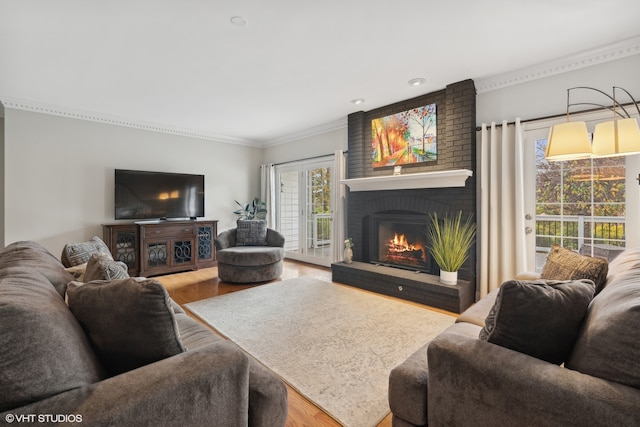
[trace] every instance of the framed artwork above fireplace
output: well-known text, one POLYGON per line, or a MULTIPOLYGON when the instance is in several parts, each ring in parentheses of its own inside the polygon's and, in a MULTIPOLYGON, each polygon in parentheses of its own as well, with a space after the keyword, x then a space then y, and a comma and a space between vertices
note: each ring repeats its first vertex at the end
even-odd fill
POLYGON ((421 107, 415 108, 395 114, 373 119, 371 123, 371 131, 372 165, 374 169, 431 162, 437 160, 437 127, 436 104, 432 103, 421 107))

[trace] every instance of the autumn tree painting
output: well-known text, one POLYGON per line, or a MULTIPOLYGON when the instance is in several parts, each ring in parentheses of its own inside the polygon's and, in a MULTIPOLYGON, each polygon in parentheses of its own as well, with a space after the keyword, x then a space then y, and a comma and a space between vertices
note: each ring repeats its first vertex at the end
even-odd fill
POLYGON ((436 103, 416 108, 392 115, 372 120, 372 166, 376 168, 433 161, 437 159, 437 138, 436 103))

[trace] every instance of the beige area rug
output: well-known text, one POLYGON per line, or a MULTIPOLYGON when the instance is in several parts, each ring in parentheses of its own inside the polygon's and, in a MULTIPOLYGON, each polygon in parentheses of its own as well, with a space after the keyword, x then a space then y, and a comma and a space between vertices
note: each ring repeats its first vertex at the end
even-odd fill
POLYGON ((388 379, 390 371, 427 342, 455 322, 453 317, 394 300, 312 278, 302 277, 264 285, 187 304, 188 309, 264 364, 290 385, 343 425, 349 427, 374 427, 389 413, 388 398, 388 379))

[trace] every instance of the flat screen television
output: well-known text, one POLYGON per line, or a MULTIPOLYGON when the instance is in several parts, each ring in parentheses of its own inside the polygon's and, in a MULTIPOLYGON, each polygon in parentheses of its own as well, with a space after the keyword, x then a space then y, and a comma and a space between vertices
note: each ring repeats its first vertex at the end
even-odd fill
POLYGON ((175 219, 204 217, 204 175, 185 174, 115 169, 115 219, 175 219))

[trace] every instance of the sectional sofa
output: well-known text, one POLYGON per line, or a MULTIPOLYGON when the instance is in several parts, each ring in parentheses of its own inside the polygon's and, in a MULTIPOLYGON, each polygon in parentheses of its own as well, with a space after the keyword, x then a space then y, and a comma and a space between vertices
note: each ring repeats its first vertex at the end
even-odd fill
MULTIPOLYGON (((121 278, 83 283, 66 270, 59 260, 36 242, 16 242, 0 251, 0 419, 42 425, 76 425, 109 426, 115 425, 248 426, 272 427, 284 425, 287 415, 287 389, 282 381, 232 343, 221 338, 188 316, 169 297, 165 288, 158 281, 141 278, 121 278)), ((94 254, 90 261, 109 263, 109 259, 94 254)), ((117 266, 101 269, 103 273, 116 272, 117 266)))
POLYGON ((389 382, 389 402, 393 415, 393 427, 426 426, 591 426, 640 426, 640 248, 625 250, 611 262, 586 257, 556 246, 549 255, 540 280, 509 280, 459 316, 456 323, 411 356, 391 372, 389 382))

